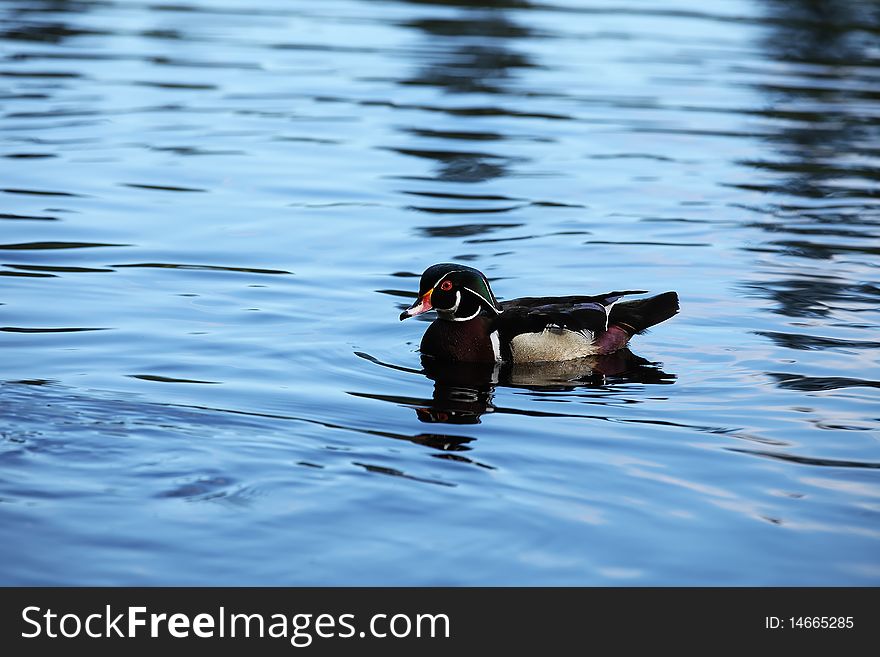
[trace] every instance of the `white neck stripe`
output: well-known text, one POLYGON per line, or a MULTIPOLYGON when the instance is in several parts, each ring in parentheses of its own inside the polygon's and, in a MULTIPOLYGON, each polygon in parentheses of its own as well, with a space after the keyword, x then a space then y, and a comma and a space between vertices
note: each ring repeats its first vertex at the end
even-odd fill
POLYGON ((477 311, 473 314, 470 316, 462 318, 454 317, 453 315, 453 321, 467 321, 472 319, 479 315, 481 308, 478 307, 477 311))
POLYGON ((500 311, 480 294, 472 289, 463 286, 463 289, 473 294, 483 301, 496 315, 501 313, 500 311))
POLYGON ((435 310, 437 310, 438 314, 444 316, 445 319, 452 319, 453 321, 457 321, 454 316, 460 305, 461 299, 461 295, 459 291, 456 291, 456 301, 453 307, 446 309, 435 307, 435 310))
POLYGON ((454 270, 446 273, 439 279, 437 281, 434 285, 435 286, 432 287, 437 288, 445 278, 451 274, 456 273, 462 272, 465 270, 454 270))

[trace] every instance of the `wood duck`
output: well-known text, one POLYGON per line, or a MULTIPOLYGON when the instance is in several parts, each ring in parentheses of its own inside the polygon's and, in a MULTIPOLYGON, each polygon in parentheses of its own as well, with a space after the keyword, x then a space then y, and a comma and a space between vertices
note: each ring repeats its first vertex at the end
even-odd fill
POLYGON ((429 327, 421 340, 421 353, 440 359, 463 362, 532 363, 562 361, 613 353, 626 346, 631 337, 675 315, 680 310, 676 292, 668 292, 645 299, 617 303, 625 295, 646 293, 640 290, 618 291, 592 296, 526 297, 500 302, 495 297, 484 274, 472 267, 451 263, 441 263, 430 267, 421 275, 418 299, 400 314, 400 321, 435 309, 439 317, 429 327))

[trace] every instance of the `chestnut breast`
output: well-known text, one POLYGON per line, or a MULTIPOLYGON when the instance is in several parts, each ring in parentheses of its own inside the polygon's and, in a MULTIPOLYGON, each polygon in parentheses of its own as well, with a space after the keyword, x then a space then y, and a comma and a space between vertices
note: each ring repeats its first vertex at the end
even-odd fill
POLYGON ((491 319, 480 315, 470 320, 459 322, 439 319, 434 321, 425 333, 422 339, 420 349, 423 353, 440 358, 464 362, 494 362, 500 359, 500 351, 498 347, 498 335, 494 331, 491 319))

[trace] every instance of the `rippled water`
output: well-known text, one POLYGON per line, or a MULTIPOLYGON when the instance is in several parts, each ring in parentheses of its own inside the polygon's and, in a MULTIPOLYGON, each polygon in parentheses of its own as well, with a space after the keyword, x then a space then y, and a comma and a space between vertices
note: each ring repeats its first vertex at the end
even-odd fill
POLYGON ((880 239, 880 17, 873 2, 844 1, 432 2, 233 0, 7 0, 0 5, 0 204, 0 529, 0 582, 12 584, 880 584, 880 239), (416 349, 426 322, 397 322, 427 265, 453 259, 486 271, 499 298, 645 288, 680 292, 683 312, 605 363, 507 372, 498 382, 473 369, 424 369, 416 349))

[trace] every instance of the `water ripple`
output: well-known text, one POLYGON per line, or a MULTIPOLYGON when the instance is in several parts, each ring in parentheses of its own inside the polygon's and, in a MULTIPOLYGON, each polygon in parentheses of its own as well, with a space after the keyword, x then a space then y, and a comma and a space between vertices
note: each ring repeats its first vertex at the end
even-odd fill
POLYGON ((127 244, 78 242, 47 241, 45 242, 32 242, 8 244, 0 244, 0 250, 11 250, 23 251, 37 250, 35 251, 50 250, 79 249, 106 247, 121 247, 132 246, 127 244))
POLYGON ((852 1, 587 3, 344 0, 326 3, 9 0, 0 4, 0 97, 5 128, 0 315, 5 383, 0 389, 0 520, 15 541, 0 541, 0 562, 17 564, 0 584, 239 584, 666 585, 877 585, 877 363, 880 329, 878 270, 880 129, 880 18, 871 3, 852 1), (422 270, 439 261, 467 262, 522 297, 662 286, 680 292, 681 313, 613 357, 565 363, 463 367, 423 361, 417 346, 433 314, 400 324, 395 308, 413 299, 422 270))
POLYGON ((139 189, 179 192, 206 192, 206 189, 167 185, 133 183, 119 183, 122 186, 139 189))
POLYGON ((816 458, 800 456, 785 453, 743 449, 739 448, 729 448, 730 451, 749 454, 766 458, 780 460, 798 464, 824 467, 847 468, 874 469, 880 469, 880 463, 821 458, 816 458))
POLYGON ((793 349, 807 350, 833 348, 868 349, 880 349, 880 341, 850 340, 818 336, 770 331, 754 331, 755 334, 767 337, 782 346, 793 349))
POLYGON ((0 327, 0 331, 10 333, 25 333, 29 334, 42 333, 62 333, 111 330, 105 327, 69 327, 57 328, 13 327, 7 326, 5 327, 0 327))
POLYGON ((808 392, 815 392, 853 387, 859 387, 880 388, 880 381, 874 380, 835 376, 818 377, 786 373, 770 372, 766 374, 776 380, 779 387, 783 388, 808 392))
POLYGON ((159 375, 145 374, 131 374, 127 377, 148 381, 164 383, 178 383, 201 384, 218 384, 221 382, 179 378, 159 375))
POLYGON ((272 269, 211 265, 190 264, 168 263, 126 263, 111 265, 117 268, 145 268, 149 269, 153 268, 166 269, 212 271, 219 271, 262 274, 279 275, 293 275, 291 271, 272 269))

